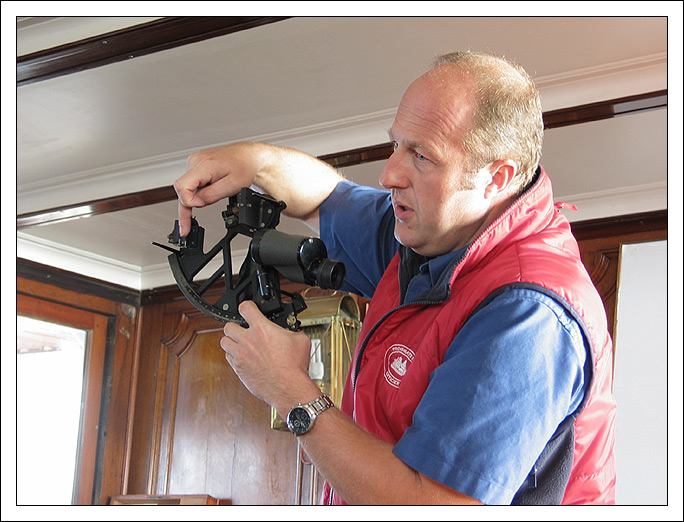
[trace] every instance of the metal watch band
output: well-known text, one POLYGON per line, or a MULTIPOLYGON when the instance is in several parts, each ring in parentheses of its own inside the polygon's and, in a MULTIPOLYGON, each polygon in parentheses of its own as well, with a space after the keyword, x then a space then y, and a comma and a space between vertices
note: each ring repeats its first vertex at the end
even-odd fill
POLYGON ((317 416, 324 411, 329 408, 334 406, 334 404, 330 397, 324 394, 315 399, 306 405, 311 407, 317 416))

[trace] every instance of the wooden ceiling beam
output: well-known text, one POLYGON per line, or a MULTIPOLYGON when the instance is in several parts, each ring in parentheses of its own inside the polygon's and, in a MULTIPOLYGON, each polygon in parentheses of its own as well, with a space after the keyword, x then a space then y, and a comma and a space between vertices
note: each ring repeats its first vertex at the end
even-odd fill
POLYGON ((44 50, 39 51, 18 57, 16 69, 17 87, 117 62, 131 59, 156 52, 280 21, 290 17, 208 17, 167 17, 44 50))
MULTIPOLYGON (((68 205, 17 215, 17 229, 91 216, 169 201, 177 197, 172 185, 147 190, 68 205)), ((611 118, 630 113, 656 109, 667 105, 667 90, 649 93, 552 111, 544 112, 544 124, 547 129, 611 118)), ((346 167, 369 162, 387 159, 393 151, 391 143, 381 144, 324 155, 319 158, 336 168, 346 167)))

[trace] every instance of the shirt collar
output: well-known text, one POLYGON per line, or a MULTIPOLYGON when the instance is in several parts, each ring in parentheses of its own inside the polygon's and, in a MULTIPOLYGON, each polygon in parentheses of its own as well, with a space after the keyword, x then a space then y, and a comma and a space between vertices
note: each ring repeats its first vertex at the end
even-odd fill
POLYGON ((424 263, 420 265, 420 272, 424 274, 427 272, 429 275, 431 283, 431 287, 435 286, 439 283, 440 279, 446 270, 458 263, 465 253, 469 245, 467 245, 454 251, 443 254, 429 259, 424 263))

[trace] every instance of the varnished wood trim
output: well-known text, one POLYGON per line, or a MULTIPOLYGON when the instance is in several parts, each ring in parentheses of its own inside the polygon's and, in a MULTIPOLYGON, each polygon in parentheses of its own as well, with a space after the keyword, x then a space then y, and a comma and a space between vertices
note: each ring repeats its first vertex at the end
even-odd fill
POLYGON ((78 218, 86 217, 159 203, 174 200, 177 196, 173 186, 167 186, 89 201, 82 203, 51 208, 46 210, 22 214, 17 217, 17 230, 36 225, 52 224, 78 218))
POLYGON ((668 218, 666 209, 662 210, 618 216, 581 221, 571 223, 571 229, 575 237, 578 241, 583 240, 654 231, 665 231, 666 236, 668 218))
MULTIPOLYGON (((169 348, 164 351, 165 356, 171 360, 167 361, 167 368, 171 366, 171 371, 167 375, 164 412, 162 416, 162 439, 160 449, 160 453, 164 456, 163 461, 160 456, 157 489, 158 494, 169 494, 169 484, 173 459, 173 446, 176 423, 180 374, 180 357, 172 353, 169 348)), ((190 339, 194 339, 194 334, 190 339)))
POLYGON ((393 146, 390 142, 382 144, 354 149, 341 152, 324 155, 319 157, 319 159, 326 162, 335 168, 340 168, 365 163, 387 159, 392 154, 393 146))
POLYGON ((128 495, 134 428, 134 423, 136 412, 136 406, 138 399, 138 386, 140 362, 140 352, 143 345, 142 334, 142 309, 140 312, 140 320, 135 324, 133 349, 130 376, 130 391, 127 402, 128 414, 126 420, 124 452, 121 473, 120 491, 122 495, 128 495))
POLYGON ((655 241, 667 239, 667 211, 663 210, 570 223, 573 233, 577 240, 582 260, 588 271, 593 282, 600 294, 606 311, 609 332, 612 336, 615 330, 616 310, 620 253, 622 245, 655 241))
MULTIPOLYGON (((137 192, 22 214, 17 216, 17 230, 32 226, 59 222, 77 218, 96 215, 174 200, 177 196, 172 186, 167 186, 137 192)), ((545 127, 552 128, 588 122, 613 117, 630 112, 649 110, 667 105, 667 90, 563 109, 544 113, 545 127)), ((391 142, 370 146, 320 156, 319 158, 334 167, 338 168, 387 159, 392 153, 391 142)))
MULTIPOLYGON (((142 290, 141 295, 141 305, 146 306, 169 302, 184 298, 183 294, 181 293, 176 284, 172 284, 150 289, 142 290)), ((220 281, 213 286, 209 288, 205 298, 206 299, 213 295, 214 287, 221 283, 220 281)))
POLYGON ((555 128, 611 118, 635 112, 667 107, 667 90, 662 90, 599 102, 545 112, 543 116, 545 129, 555 128))
POLYGON ((96 503, 97 494, 94 487, 97 481, 96 473, 99 464, 100 470, 98 474, 102 475, 102 460, 104 437, 103 431, 98 428, 106 423, 106 415, 100 410, 107 391, 104 386, 105 356, 108 347, 114 345, 114 339, 107 336, 109 319, 103 316, 97 316, 92 331, 92 336, 85 365, 83 389, 85 402, 82 406, 82 423, 84 427, 79 444, 79 474, 77 503, 81 505, 90 505, 96 503))
POLYGON ((152 476, 156 468, 157 434, 154 421, 148 425, 147 421, 153 419, 158 405, 157 389, 159 377, 159 369, 161 353, 158 342, 166 328, 164 324, 164 305, 155 307, 142 307, 140 313, 138 340, 136 342, 136 384, 133 390, 131 431, 126 451, 126 480, 124 484, 125 493, 153 493, 152 476))
POLYGON ((136 290, 79 274, 21 258, 16 259, 17 276, 47 284, 52 284, 64 289, 73 291, 79 294, 88 294, 114 301, 126 303, 135 306, 140 306, 140 292, 136 290))
POLYGON ((132 373, 133 362, 137 349, 135 333, 138 326, 138 309, 128 304, 117 303, 117 316, 108 322, 102 393, 102 400, 99 424, 98 437, 98 445, 94 489, 93 505, 106 505, 113 494, 122 493, 125 484, 124 479, 126 464, 128 416, 133 414, 129 409, 130 396, 133 392, 132 380, 134 373, 132 373))
POLYGON ((17 58, 17 86, 23 85, 89 69, 220 36, 283 20, 289 17, 216 17, 207 16, 203 17, 167 17, 160 19, 29 54, 17 58))
MULTIPOLYGON (((152 442, 149 455, 150 456, 149 471, 147 489, 147 494, 160 494, 158 486, 159 478, 160 466, 164 466, 164 460, 162 459, 164 448, 162 444, 164 439, 164 413, 166 409, 165 405, 166 401, 165 396, 167 377, 169 353, 167 349, 161 349, 159 356, 159 365, 157 369, 157 378, 154 398, 152 435, 152 442)), ((161 494, 165 494, 162 490, 161 494)))
POLYGON ((56 303, 67 304, 75 308, 99 312, 110 315, 116 314, 116 308, 119 303, 99 296, 87 295, 80 292, 62 288, 56 284, 29 279, 18 275, 16 279, 17 289, 17 295, 22 294, 40 297, 47 301, 56 303))

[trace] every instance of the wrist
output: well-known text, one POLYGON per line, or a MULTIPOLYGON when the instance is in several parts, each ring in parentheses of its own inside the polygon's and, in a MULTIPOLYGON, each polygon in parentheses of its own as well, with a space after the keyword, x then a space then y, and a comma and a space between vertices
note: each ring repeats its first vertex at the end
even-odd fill
POLYGON ((288 387, 287 392, 278 397, 273 405, 280 416, 285 419, 292 408, 298 404, 305 404, 317 398, 323 393, 319 387, 306 374, 305 378, 300 381, 295 385, 288 387))
POLYGON ((286 419, 286 423, 288 430, 297 436, 301 436, 310 432, 314 425, 317 418, 323 413, 335 405, 327 394, 321 394, 315 399, 306 403, 300 403, 291 409, 286 419))

